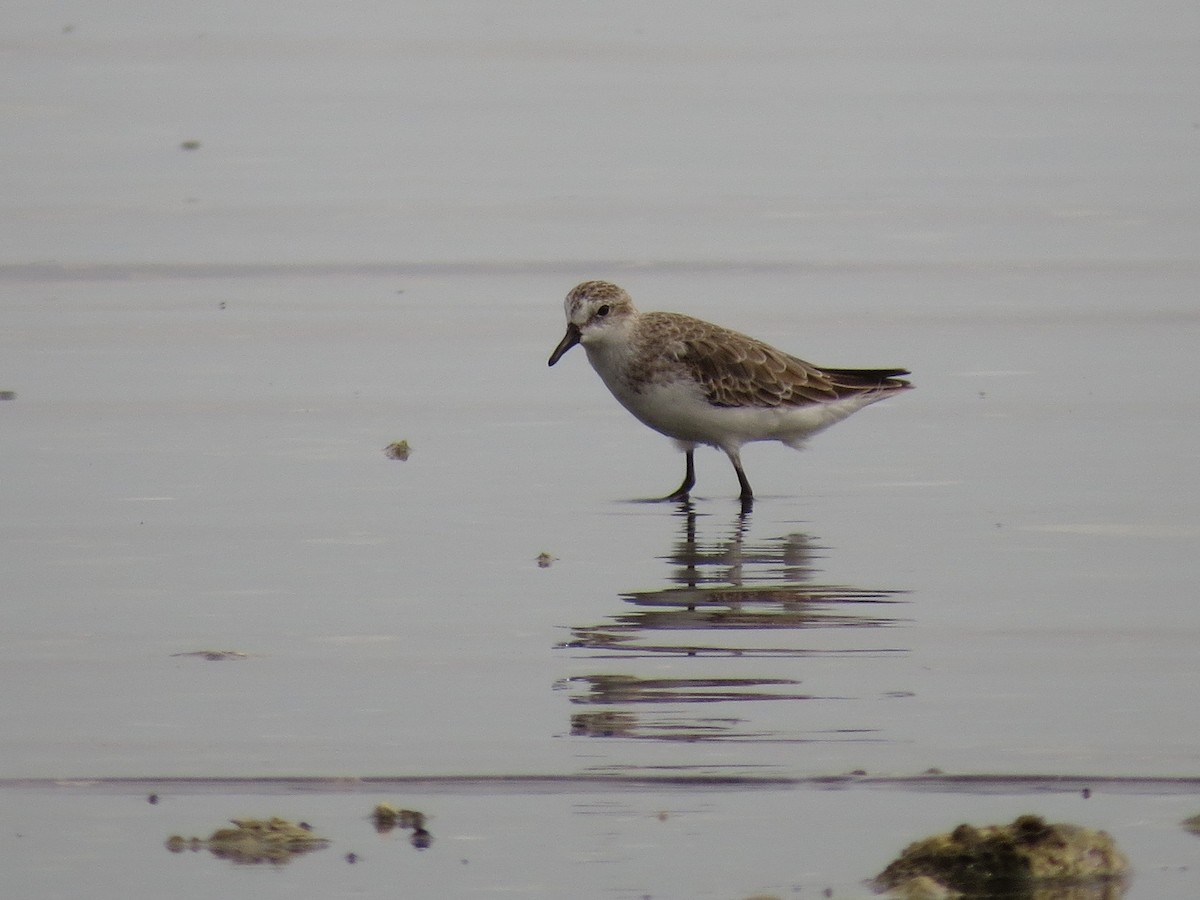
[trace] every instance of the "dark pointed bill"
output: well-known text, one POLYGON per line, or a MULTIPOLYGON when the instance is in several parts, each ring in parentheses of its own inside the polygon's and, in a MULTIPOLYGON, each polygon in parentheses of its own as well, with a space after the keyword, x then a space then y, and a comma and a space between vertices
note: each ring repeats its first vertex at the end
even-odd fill
POLYGON ((548 361, 548 366, 553 366, 567 351, 580 342, 581 333, 579 327, 573 323, 568 323, 566 333, 561 341, 552 353, 548 361))

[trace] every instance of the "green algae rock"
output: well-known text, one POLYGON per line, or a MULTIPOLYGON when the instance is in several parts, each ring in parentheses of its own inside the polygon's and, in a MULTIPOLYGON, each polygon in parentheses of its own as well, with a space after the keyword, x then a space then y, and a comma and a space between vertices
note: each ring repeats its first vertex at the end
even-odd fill
POLYGON ((217 829, 205 840, 194 837, 189 840, 175 834, 166 841, 167 850, 178 853, 186 849, 195 851, 206 848, 215 856, 231 860, 236 863, 284 863, 296 856, 328 846, 329 841, 314 834, 309 826, 304 823, 297 824, 278 817, 264 820, 254 819, 230 820, 235 827, 217 829))
POLYGON ((983 898, 996 897, 1031 898, 1042 900, 1110 900, 1124 893, 1123 879, 1130 867, 1109 834, 1069 824, 1047 824, 1041 817, 1024 814, 1008 825, 976 827, 964 824, 948 833, 936 835, 913 843, 874 880, 876 889, 911 896, 927 895, 935 886, 945 889, 945 897, 983 898))

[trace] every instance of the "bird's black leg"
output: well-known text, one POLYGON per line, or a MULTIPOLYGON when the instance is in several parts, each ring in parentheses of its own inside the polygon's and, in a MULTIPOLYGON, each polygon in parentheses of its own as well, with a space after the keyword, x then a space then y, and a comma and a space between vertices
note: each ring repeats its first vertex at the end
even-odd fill
POLYGON ((736 451, 726 451, 735 470, 741 489, 740 498, 744 505, 753 500, 753 492, 746 475, 743 470, 740 460, 740 454, 736 451))
POLYGON ((690 449, 686 451, 686 468, 684 480, 678 489, 662 499, 665 501, 671 501, 684 500, 688 499, 690 491, 695 486, 694 459, 694 450, 690 449))

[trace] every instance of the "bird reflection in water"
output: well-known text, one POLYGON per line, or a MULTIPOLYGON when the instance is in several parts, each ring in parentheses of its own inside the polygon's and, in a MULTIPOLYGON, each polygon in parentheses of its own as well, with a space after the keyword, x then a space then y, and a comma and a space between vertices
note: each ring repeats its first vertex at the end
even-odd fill
MULTIPOLYGON (((752 728, 744 715, 697 716, 693 704, 727 704, 734 701, 781 701, 856 699, 851 696, 804 690, 795 675, 806 666, 797 660, 846 659, 879 660, 907 652, 894 645, 892 627, 904 621, 894 614, 901 592, 817 583, 816 562, 822 549, 809 534, 794 533, 756 542, 749 538, 751 511, 745 506, 726 531, 712 540, 697 536, 697 514, 691 501, 682 501, 676 512, 680 530, 670 554, 662 558, 671 566, 670 586, 620 595, 628 608, 598 624, 573 627, 571 639, 559 646, 589 660, 622 660, 629 671, 577 675, 561 680, 556 687, 570 691, 572 704, 589 708, 571 715, 573 735, 681 740, 869 740, 870 728, 837 728, 817 734, 783 736, 775 729, 752 728)), ((722 706, 722 711, 748 708, 722 706)))

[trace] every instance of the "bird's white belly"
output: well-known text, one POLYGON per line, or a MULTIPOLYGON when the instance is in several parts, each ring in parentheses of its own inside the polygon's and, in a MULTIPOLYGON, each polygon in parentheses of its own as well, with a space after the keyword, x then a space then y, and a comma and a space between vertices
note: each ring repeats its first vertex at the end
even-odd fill
POLYGON ((709 403, 699 385, 686 379, 643 385, 641 390, 635 390, 626 384, 609 385, 615 397, 637 418, 652 429, 686 444, 706 444, 734 450, 747 442, 779 440, 796 448, 809 436, 835 423, 875 399, 868 396, 827 404, 813 404, 801 406, 759 407, 716 406, 709 403))
POLYGON ((876 392, 863 393, 826 403, 814 403, 796 406, 718 406, 710 403, 702 386, 679 371, 654 370, 632 365, 629 342, 613 342, 601 344, 584 342, 589 360, 615 398, 645 425, 686 445, 707 444, 729 451, 749 442, 777 440, 798 449, 807 437, 839 421, 884 395, 876 392), (633 370, 649 378, 630 377, 633 370))

